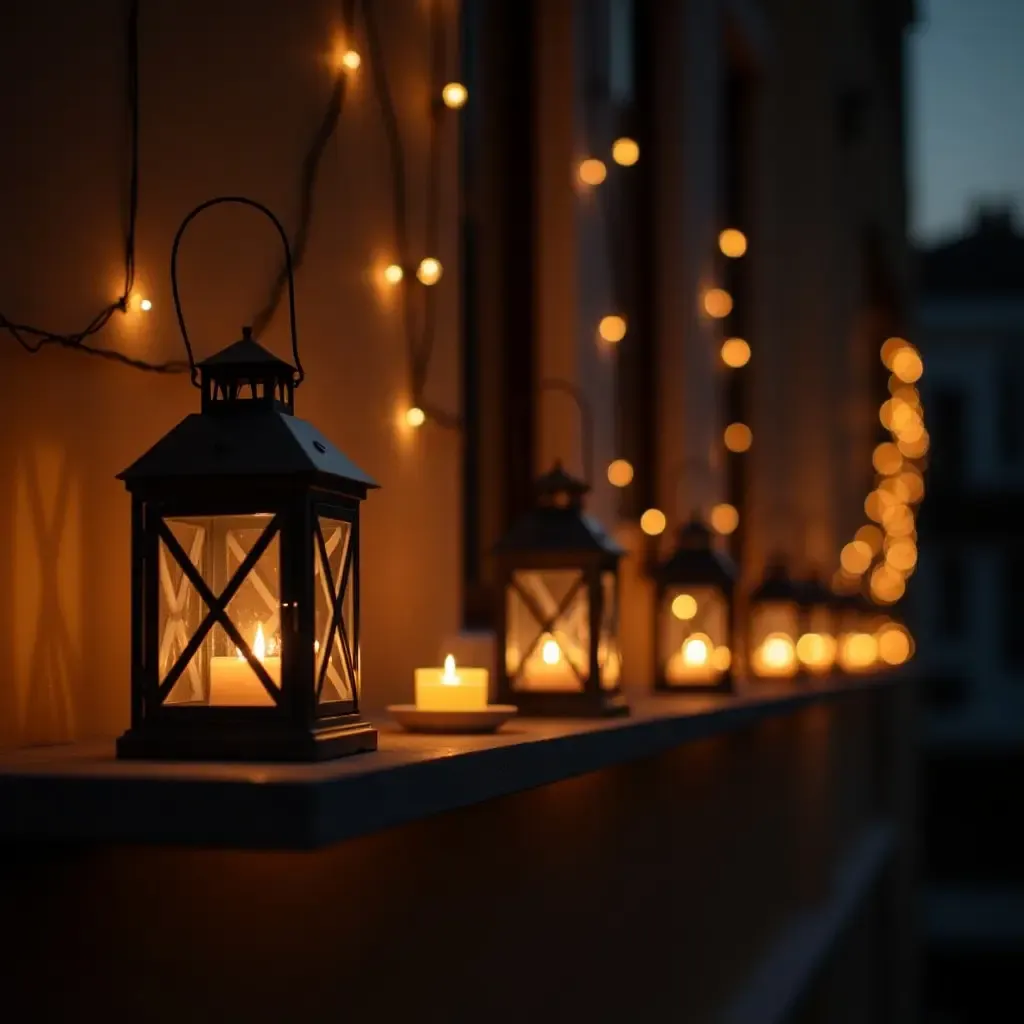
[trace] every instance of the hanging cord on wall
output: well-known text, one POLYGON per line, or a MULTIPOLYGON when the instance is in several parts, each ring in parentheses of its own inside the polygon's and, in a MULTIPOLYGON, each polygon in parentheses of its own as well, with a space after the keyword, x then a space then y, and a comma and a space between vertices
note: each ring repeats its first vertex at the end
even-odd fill
POLYGON ((124 285, 120 297, 100 310, 82 330, 69 334, 62 334, 12 320, 0 312, 0 328, 12 336, 28 353, 35 354, 48 346, 55 345, 125 365, 138 370, 161 373, 179 373, 189 370, 185 361, 152 362, 131 356, 117 350, 98 347, 90 341, 106 328, 115 313, 126 312, 135 282, 135 252, 139 189, 139 18, 140 0, 132 0, 129 6, 126 30, 126 51, 127 63, 126 86, 129 127, 130 166, 129 175, 128 219, 124 251, 124 285))
POLYGON ((558 378, 548 378, 541 381, 538 388, 539 392, 556 391, 568 395, 576 407, 579 417, 581 457, 584 481, 589 488, 594 484, 594 460, 595 456, 593 414, 590 404, 581 388, 564 379, 558 378))
MULTIPOLYGON (((360 4, 375 93, 381 110, 390 163, 395 240, 399 265, 403 268, 402 289, 403 322, 409 371, 409 385, 412 404, 422 409, 430 419, 446 429, 459 430, 462 425, 459 416, 441 410, 427 402, 424 395, 436 333, 436 300, 433 286, 424 286, 416 292, 423 295, 423 316, 421 328, 417 323, 412 302, 412 282, 413 264, 409 240, 408 185, 405 155, 397 112, 393 98, 373 0, 363 0, 360 4)), ((438 101, 444 81, 446 51, 442 13, 436 1, 430 8, 431 103, 429 120, 426 225, 425 251, 432 254, 437 252, 440 230, 440 148, 441 120, 445 112, 438 101)))
MULTIPOLYGON (((340 122, 346 96, 348 80, 346 74, 338 74, 325 111, 303 159, 300 183, 299 210, 299 222, 290 244, 291 268, 282 264, 264 305, 252 318, 253 333, 259 337, 271 322, 289 285, 289 274, 298 270, 304 262, 307 251, 314 206, 315 192, 322 160, 328 145, 340 122)), ((346 40, 352 37, 355 13, 355 0, 342 0, 342 25, 346 40)))

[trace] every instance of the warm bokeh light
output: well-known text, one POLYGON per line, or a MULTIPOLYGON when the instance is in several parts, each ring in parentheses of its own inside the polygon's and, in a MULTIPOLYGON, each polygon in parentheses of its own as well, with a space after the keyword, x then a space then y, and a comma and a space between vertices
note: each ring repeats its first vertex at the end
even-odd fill
POLYGON ((747 364, 751 357, 751 347, 745 339, 735 337, 724 340, 721 350, 722 361, 731 368, 740 368, 747 364))
POLYGON ((671 605, 672 614, 677 618, 681 620, 689 620, 695 617, 697 613, 698 607, 697 601, 692 595, 686 594, 681 594, 674 598, 671 605))
POLYGON ((703 300, 704 309, 709 316, 718 319, 728 316, 733 307, 733 300, 729 292, 720 288, 713 288, 705 292, 703 300))
POLYGON ((731 652, 729 647, 723 645, 715 648, 712 654, 711 661, 712 667, 720 672, 726 672, 730 668, 732 660, 731 652))
POLYGON ((740 258, 746 253, 748 245, 747 238, 743 232, 733 227, 722 231, 719 236, 719 249, 727 258, 740 258))
POLYGON ((912 510, 904 503, 893 500, 884 506, 882 514, 881 523, 888 534, 895 536, 908 536, 913 529, 914 519, 912 510), (906 530, 906 526, 909 522, 910 530, 906 530))
POLYGON ((402 267, 397 264, 390 264, 384 268, 383 273, 384 280, 388 283, 394 285, 400 283, 404 277, 404 272, 402 267))
POLYGON ((906 383, 911 384, 920 379, 924 370, 923 363, 920 356, 915 350, 908 346, 897 352, 893 358, 891 368, 893 375, 906 383))
POLYGON ((909 660, 913 653, 913 644, 909 632, 901 625, 894 623, 889 623, 876 633, 879 659, 887 665, 895 666, 900 665, 909 660))
POLYGON ((405 416, 406 422, 410 427, 417 428, 423 425, 426 419, 425 413, 420 407, 413 406, 407 410, 405 416))
POLYGON ((909 501, 910 493, 909 489, 900 476, 895 477, 890 477, 882 480, 878 486, 879 490, 891 496, 896 503, 905 503, 909 501))
POLYGON ((901 538, 893 541, 887 548, 885 558, 886 565, 903 574, 909 573, 916 566, 918 554, 916 544, 910 538, 901 538))
POLYGON ((840 562, 843 569, 846 573, 852 576, 860 575, 867 571, 874 556, 871 547, 863 541, 855 540, 843 546, 840 556, 840 562))
POLYGON ((141 311, 146 312, 150 311, 152 308, 152 302, 147 298, 142 298, 139 303, 139 307, 141 311))
POLYGON ((734 506, 728 503, 719 503, 712 508, 709 519, 713 529, 720 535, 728 535, 733 533, 739 525, 739 512, 734 506))
POLYGON ((920 393, 917 388, 912 385, 904 383, 894 376, 890 376, 889 381, 889 389, 890 393, 894 399, 898 399, 904 402, 920 414, 922 406, 920 393))
POLYGON ((868 494, 864 503, 864 512, 869 519, 875 522, 881 523, 886 505, 883 493, 876 490, 868 494))
POLYGON ((639 147, 635 140, 627 137, 616 139, 612 147, 612 157, 615 162, 622 166, 632 166, 636 164, 639 159, 640 152, 639 147))
POLYGON ((430 257, 422 259, 417 269, 416 276, 421 283, 428 286, 435 284, 442 277, 443 269, 441 263, 436 258, 430 257))
POLYGON ((865 524, 856 531, 854 539, 867 545, 873 555, 878 554, 882 549, 884 538, 883 531, 873 524, 865 524))
POLYGON ((840 641, 838 651, 840 664, 843 669, 850 672, 862 671, 871 668, 877 660, 878 654, 878 643, 871 633, 855 632, 843 636, 840 641))
POLYGON ((633 467, 629 461, 624 459, 616 459, 609 464, 607 472, 607 478, 612 485, 618 487, 625 487, 629 485, 633 479, 634 473, 633 467))
POLYGON ((903 455, 911 459, 919 459, 924 457, 928 453, 930 445, 930 439, 927 430, 922 430, 921 436, 915 440, 906 439, 901 437, 897 442, 897 446, 903 455))
POLYGON ((911 504, 916 504, 923 500, 925 490, 923 477, 921 473, 914 468, 909 468, 900 473, 899 478, 906 490, 907 496, 905 500, 911 504))
POLYGON ((445 105, 451 109, 458 109, 464 106, 468 98, 468 90, 461 82, 450 82, 443 87, 442 94, 442 99, 445 105))
POLYGON ((339 53, 336 59, 336 65, 338 70, 356 71, 361 65, 361 57, 359 53, 352 49, 345 49, 339 53))
POLYGON ((784 633, 776 632, 768 635, 756 650, 753 658, 755 673, 762 675, 783 676, 793 674, 796 667, 796 649, 792 638, 784 633))
POLYGON ((578 173, 580 181, 589 186, 596 186, 602 183, 605 179, 607 175, 607 169, 603 161, 595 158, 590 158, 581 162, 579 166, 578 173))
POLYGON ((618 343, 624 338, 627 332, 627 323, 624 317, 617 315, 607 315, 600 320, 599 327, 599 333, 602 339, 611 343, 618 343))
POLYGON ((877 567, 872 573, 870 580, 870 590, 872 598, 878 602, 888 604, 894 603, 902 598, 906 589, 906 584, 903 575, 887 565, 883 564, 877 567))
POLYGON ((708 663, 713 644, 710 638, 701 632, 690 636, 683 643, 681 651, 683 663, 689 667, 703 667, 708 663))
POLYGON ((877 472, 884 475, 890 475, 898 473, 903 463, 903 458, 897 446, 891 442, 885 442, 876 447, 872 456, 872 464, 877 472))
POLYGON ((890 337, 885 341, 881 347, 880 355, 882 362, 887 368, 891 370, 895 356, 902 350, 909 347, 909 343, 905 339, 898 337, 890 337))
POLYGON ((809 633, 799 636, 796 647, 796 654, 801 663, 809 669, 815 672, 827 672, 832 666, 835 660, 837 644, 834 638, 828 634, 809 633))
POLYGON ((640 526, 643 532, 650 536, 656 536, 661 534, 666 529, 666 518, 663 512, 655 508, 650 508, 643 513, 640 520, 640 526))
POLYGON ((726 428, 723 435, 723 443, 728 450, 735 453, 743 453, 750 449, 753 440, 751 428, 746 424, 737 422, 729 424, 726 428))

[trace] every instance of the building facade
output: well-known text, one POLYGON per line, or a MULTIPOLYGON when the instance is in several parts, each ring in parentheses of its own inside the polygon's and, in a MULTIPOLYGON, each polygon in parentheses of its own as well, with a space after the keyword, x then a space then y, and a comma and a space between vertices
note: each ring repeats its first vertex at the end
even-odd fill
POLYGON ((925 721, 926 844, 929 879, 929 949, 934 998, 960 1021, 980 1011, 978 992, 995 1007, 1013 984, 1013 965, 1024 940, 1021 851, 1004 813, 1021 777, 1020 745, 1024 731, 1024 669, 1019 642, 1022 552, 1019 525, 1024 493, 1024 414, 1020 403, 1024 390, 1024 239, 1012 210, 982 205, 963 235, 921 252, 921 296, 917 320, 928 367, 922 388, 929 411, 933 455, 928 475, 930 496, 921 525, 923 544, 920 587, 914 592, 914 613, 924 655, 920 664, 927 710, 925 721))

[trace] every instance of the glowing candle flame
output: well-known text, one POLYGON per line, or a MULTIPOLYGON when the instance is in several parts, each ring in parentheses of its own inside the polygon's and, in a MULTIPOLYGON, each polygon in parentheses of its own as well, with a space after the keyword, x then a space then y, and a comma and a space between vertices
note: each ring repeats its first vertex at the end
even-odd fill
POLYGON ((442 684, 452 686, 458 685, 460 681, 459 677, 455 671, 455 660, 453 655, 449 654, 445 657, 444 664, 444 669, 440 679, 442 684))
POLYGON ((542 659, 545 664, 550 665, 554 665, 558 663, 560 659, 560 649, 557 641, 550 639, 545 641, 542 647, 542 659))
POLYGON ((682 648, 682 657, 685 664, 692 667, 700 667, 707 664, 709 657, 709 650, 707 642, 703 639, 698 637, 691 637, 686 640, 682 648))

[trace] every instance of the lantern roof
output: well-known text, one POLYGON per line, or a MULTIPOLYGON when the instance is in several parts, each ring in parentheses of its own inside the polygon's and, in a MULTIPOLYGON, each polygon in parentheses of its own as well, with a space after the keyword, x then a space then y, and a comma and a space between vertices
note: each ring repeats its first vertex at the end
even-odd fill
POLYGON ((797 584, 802 593, 802 603, 807 606, 830 605, 834 603, 836 595, 832 589, 824 583, 820 576, 815 574, 800 580, 797 584))
POLYGON ((775 556, 770 560, 760 583, 751 594, 751 600, 757 602, 773 601, 803 603, 803 589, 791 576, 781 556, 775 556))
POLYGON ((495 547, 495 553, 535 553, 549 555, 557 553, 582 557, 595 555, 618 558, 625 552, 606 532, 602 525, 582 509, 582 499, 589 489, 587 484, 565 472, 560 463, 556 462, 552 470, 538 478, 535 484, 536 503, 533 509, 515 523, 495 547))
POLYGON ((677 530, 675 550, 655 568, 654 576, 661 584, 701 584, 719 587, 725 590, 731 589, 737 576, 736 565, 729 556, 715 547, 712 532, 697 514, 677 530))
POLYGON ((215 370, 219 367, 231 367, 236 369, 255 368, 262 370, 278 369, 292 375, 296 370, 291 364, 275 355, 262 346, 252 336, 250 327, 244 327, 242 338, 196 364, 199 369, 211 369, 215 370))

